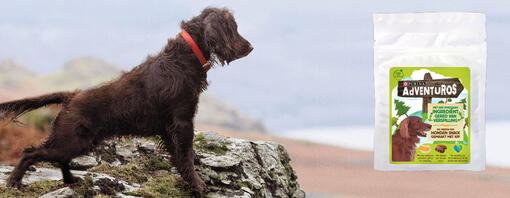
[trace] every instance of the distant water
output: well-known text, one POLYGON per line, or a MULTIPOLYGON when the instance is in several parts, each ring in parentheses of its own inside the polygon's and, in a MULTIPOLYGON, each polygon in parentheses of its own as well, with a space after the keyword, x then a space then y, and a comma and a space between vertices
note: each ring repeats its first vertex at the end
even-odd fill
MULTIPOLYGON (((354 126, 352 127, 341 127, 318 129, 297 130, 284 132, 277 134, 284 137, 331 145, 360 150, 373 151, 373 126, 354 126)), ((493 166, 497 166, 510 168, 510 157, 507 150, 510 150, 510 138, 510 122, 487 122, 486 140, 487 164, 493 166)))

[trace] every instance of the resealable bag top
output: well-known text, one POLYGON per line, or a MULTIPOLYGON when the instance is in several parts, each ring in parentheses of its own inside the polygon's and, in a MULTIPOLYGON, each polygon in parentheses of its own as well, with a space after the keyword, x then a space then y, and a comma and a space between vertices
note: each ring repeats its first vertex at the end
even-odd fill
POLYGON ((375 128, 374 149, 374 168, 378 170, 485 170, 485 90, 486 68, 486 40, 485 15, 478 13, 406 13, 404 14, 373 14, 374 29, 375 128))

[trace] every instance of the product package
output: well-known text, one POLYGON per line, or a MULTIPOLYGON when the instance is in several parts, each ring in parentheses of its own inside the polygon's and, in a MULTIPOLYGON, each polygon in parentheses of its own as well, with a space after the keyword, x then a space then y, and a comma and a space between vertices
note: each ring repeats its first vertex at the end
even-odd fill
POLYGON ((478 171, 485 170, 485 111, 486 47, 485 15, 477 13, 410 13, 408 14, 374 14, 374 40, 375 114, 374 165, 375 170, 471 170, 478 171))

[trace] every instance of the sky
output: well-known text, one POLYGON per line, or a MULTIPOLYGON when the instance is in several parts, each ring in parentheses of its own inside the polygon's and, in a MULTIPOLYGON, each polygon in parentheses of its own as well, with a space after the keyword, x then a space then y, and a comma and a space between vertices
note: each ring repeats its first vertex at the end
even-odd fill
POLYGON ((172 38, 180 31, 179 23, 199 14, 202 9, 208 6, 226 7, 232 10, 239 26, 239 32, 256 48, 248 57, 232 62, 229 66, 209 71, 210 86, 207 92, 217 96, 251 116, 264 122, 271 131, 282 131, 299 129, 344 126, 373 125, 374 108, 373 61, 373 35, 372 12, 428 12, 451 11, 482 12, 487 15, 488 50, 487 91, 487 120, 510 120, 509 92, 507 86, 510 74, 507 58, 510 54, 510 1, 435 0, 423 1, 383 1, 352 0, 310 1, 283 0, 279 1, 260 0, 256 1, 136 1, 132 0, 112 1, 93 0, 87 1, 27 1, 21 0, 2 3, 0 7, 0 58, 14 58, 27 67, 39 73, 51 73, 61 68, 65 61, 78 56, 88 56, 102 59, 127 71, 140 63, 150 54, 155 54, 161 50, 167 39, 172 38))

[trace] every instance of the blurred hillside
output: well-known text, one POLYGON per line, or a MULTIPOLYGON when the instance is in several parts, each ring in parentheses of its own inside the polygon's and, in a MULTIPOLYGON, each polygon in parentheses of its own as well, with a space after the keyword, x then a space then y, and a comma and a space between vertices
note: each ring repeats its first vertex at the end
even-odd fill
MULTIPOLYGON (((31 71, 13 59, 5 59, 0 62, 0 101, 15 99, 29 96, 38 95, 46 92, 79 89, 85 89, 99 85, 104 82, 110 81, 120 75, 123 72, 114 65, 99 59, 88 57, 78 57, 65 62, 61 70, 51 74, 41 76, 31 71)), ((262 123, 249 117, 237 109, 225 103, 212 95, 202 94, 200 101, 196 122, 199 125, 203 124, 219 126, 225 128, 243 131, 248 131, 265 132, 266 128, 262 123)))
POLYGON ((0 61, 0 87, 8 88, 12 88, 18 86, 22 81, 36 77, 36 73, 33 72, 27 69, 18 62, 16 60, 8 58, 0 61))
POLYGON ((40 88, 46 91, 58 91, 62 90, 85 89, 96 86, 103 82, 108 81, 117 77, 123 72, 113 65, 102 60, 88 57, 78 57, 70 60, 64 63, 63 67, 61 70, 54 73, 36 78, 34 81, 40 88))
POLYGON ((197 123, 202 124, 217 126, 224 128, 236 130, 241 131, 262 132, 266 132, 265 126, 259 121, 255 120, 251 118, 234 107, 225 103, 219 99, 211 95, 203 94, 200 99, 198 113, 195 119, 197 123))

